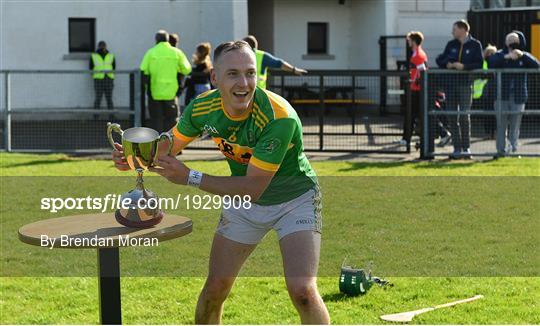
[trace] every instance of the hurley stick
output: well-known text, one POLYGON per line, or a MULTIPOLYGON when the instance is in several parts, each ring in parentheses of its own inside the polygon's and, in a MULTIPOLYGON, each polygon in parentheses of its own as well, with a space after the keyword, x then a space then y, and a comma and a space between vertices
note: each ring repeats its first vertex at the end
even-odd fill
POLYGON ((483 295, 476 295, 476 296, 469 298, 448 303, 435 306, 412 311, 385 315, 379 317, 383 320, 394 322, 408 322, 412 321, 415 316, 423 313, 441 308, 449 307, 464 303, 470 302, 478 299, 483 298, 483 295))

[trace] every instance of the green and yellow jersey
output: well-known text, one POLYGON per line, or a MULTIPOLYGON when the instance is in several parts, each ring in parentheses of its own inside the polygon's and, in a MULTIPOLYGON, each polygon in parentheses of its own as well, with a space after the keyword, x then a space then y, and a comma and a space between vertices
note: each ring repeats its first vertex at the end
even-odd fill
POLYGON ((173 130, 175 137, 189 142, 199 136, 205 131, 210 135, 226 158, 233 176, 245 176, 249 162, 260 169, 276 172, 267 189, 256 203, 262 205, 272 205, 282 203, 294 199, 314 187, 317 182, 316 175, 303 151, 302 128, 301 122, 296 112, 286 100, 274 93, 257 87, 252 108, 239 117, 231 117, 224 108, 219 90, 212 90, 200 95, 187 106, 177 125, 173 130))

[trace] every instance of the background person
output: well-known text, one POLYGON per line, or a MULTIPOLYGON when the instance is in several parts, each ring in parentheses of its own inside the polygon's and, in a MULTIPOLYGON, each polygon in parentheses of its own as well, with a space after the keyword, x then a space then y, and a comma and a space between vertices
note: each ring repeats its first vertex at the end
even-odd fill
MULTIPOLYGON (((470 26, 465 20, 459 20, 454 23, 452 29, 452 34, 454 39, 448 42, 443 53, 438 56, 436 60, 439 67, 443 69, 452 69, 460 71, 467 70, 481 69, 483 61, 482 45, 479 41, 475 39, 469 34, 470 26)), ((460 74, 443 75, 444 79, 447 110, 452 111, 469 111, 472 103, 472 83, 468 75, 460 74)), ((463 158, 471 158, 470 143, 470 114, 457 113, 459 115, 452 115, 448 117, 449 124, 454 150, 450 158, 456 159, 463 158)))
POLYGON ((169 36, 166 31, 160 30, 155 34, 156 45, 147 51, 143 58, 140 66, 147 89, 150 115, 151 119, 151 127, 160 132, 169 130, 175 125, 178 114, 177 94, 179 87, 177 74, 188 75, 191 71, 191 66, 182 51, 171 46, 168 42, 169 36))
POLYGON ((242 40, 247 42, 256 54, 257 70, 257 86, 266 89, 267 75, 267 69, 280 69, 284 71, 291 72, 297 75, 302 75, 307 74, 307 71, 303 69, 295 67, 284 60, 280 58, 275 57, 269 53, 258 49, 258 42, 254 35, 249 35, 242 40))
MULTIPOLYGON (((528 97, 527 80, 527 73, 507 73, 503 72, 501 78, 501 99, 502 101, 501 106, 503 111, 511 112, 511 114, 502 114, 500 120, 497 124, 497 138, 496 143, 497 149, 497 153, 496 157, 503 156, 509 153, 515 153, 518 149, 518 143, 522 114, 517 113, 524 111, 526 102, 528 97), (509 148, 506 148, 506 140, 507 136, 509 141, 509 148)), ((516 69, 539 68, 539 62, 534 56, 529 53, 522 50, 526 46, 526 41, 522 32, 515 31, 506 35, 505 42, 506 47, 489 58, 489 64, 490 68, 509 68, 516 69)))
MULTIPOLYGON (((186 57, 184 53, 179 47, 180 38, 178 34, 176 33, 170 33, 168 42, 173 48, 178 50, 180 55, 183 57, 186 57)), ((181 95, 185 87, 185 83, 186 79, 187 76, 181 73, 177 74, 178 85, 179 85, 177 93, 177 97, 176 101, 178 104, 178 99, 181 95)), ((178 105, 180 106, 180 112, 182 108, 182 105, 178 105)))
MULTIPOLYGON (((495 110, 496 92, 496 84, 495 75, 490 74, 483 78, 474 80, 473 85, 473 107, 482 110, 495 110)), ((493 138, 496 129, 495 116, 488 115, 481 117, 483 118, 484 132, 489 135, 490 138, 493 138)), ((488 44, 484 50, 483 57, 484 57, 483 66, 483 70, 487 70, 489 67, 488 61, 489 57, 496 53, 497 49, 494 45, 488 44)))
MULTIPOLYGON (((422 33, 418 31, 412 31, 407 34, 406 39, 408 44, 412 51, 412 53, 409 64, 411 99, 411 129, 412 133, 416 133, 417 135, 421 135, 420 113, 421 103, 420 95, 421 85, 421 72, 427 70, 427 66, 428 58, 421 45, 423 43, 424 37, 422 33)), ((401 144, 405 146, 410 139, 403 138, 401 144)), ((404 127, 404 132, 408 128, 404 127)))
POLYGON ((186 106, 195 98, 199 95, 211 89, 210 73, 213 67, 210 56, 211 48, 211 44, 207 42, 198 44, 195 52, 192 57, 193 68, 192 69, 192 73, 186 81, 186 95, 185 104, 186 106))
MULTIPOLYGON (((451 134, 449 130, 448 124, 448 120, 446 115, 437 115, 435 120, 436 125, 436 129, 434 133, 439 138, 439 142, 437 143, 437 147, 444 147, 450 142, 451 138, 451 134)), ((446 111, 446 96, 444 91, 437 91, 435 95, 435 101, 434 99, 435 106, 436 110, 446 111)), ((432 79, 436 79, 437 76, 440 80, 440 75, 433 75, 432 79)), ((435 85, 437 83, 432 83, 435 85)))
POLYGON ((93 75, 95 96, 94 105, 94 109, 99 109, 101 100, 104 94, 106 100, 108 110, 113 110, 113 105, 112 94, 114 86, 114 73, 112 72, 116 67, 116 63, 114 54, 108 51, 106 41, 98 41, 98 48, 96 52, 92 54, 89 63, 89 68, 94 71, 93 75), (106 73, 102 71, 110 71, 106 73))
POLYGON ((180 39, 178 34, 176 33, 171 33, 169 34, 169 38, 168 40, 169 44, 173 47, 178 48, 180 39))

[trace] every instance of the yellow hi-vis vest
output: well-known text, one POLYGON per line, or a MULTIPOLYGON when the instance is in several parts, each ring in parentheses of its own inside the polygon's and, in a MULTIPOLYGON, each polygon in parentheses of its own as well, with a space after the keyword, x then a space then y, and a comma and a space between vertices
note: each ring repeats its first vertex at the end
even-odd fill
MULTIPOLYGON (((483 90, 488 81, 488 79, 475 79, 473 83, 473 99, 477 99, 481 98, 483 94, 483 90)), ((486 60, 484 60, 483 63, 483 70, 487 70, 488 69, 488 65, 486 60)))
MULTIPOLYGON (((105 73, 101 73, 98 71, 112 71, 113 69, 114 54, 110 53, 106 54, 104 59, 100 54, 94 53, 92 55, 93 66, 94 65, 93 72, 94 70, 93 77, 95 79, 104 79, 105 77, 105 73)), ((108 72, 106 74, 109 78, 114 79, 114 73, 108 72)))
POLYGON ((263 72, 262 69, 262 65, 264 54, 266 52, 256 49, 255 50, 256 57, 257 71, 257 86, 262 87, 260 88, 266 89, 267 74, 267 70, 266 68, 263 72))
POLYGON ((177 76, 177 72, 187 76, 191 71, 191 65, 188 60, 180 49, 173 47, 166 41, 157 44, 146 52, 140 65, 140 69, 144 74, 150 78, 150 89, 152 99, 157 101, 172 100, 176 97, 179 86, 177 76))

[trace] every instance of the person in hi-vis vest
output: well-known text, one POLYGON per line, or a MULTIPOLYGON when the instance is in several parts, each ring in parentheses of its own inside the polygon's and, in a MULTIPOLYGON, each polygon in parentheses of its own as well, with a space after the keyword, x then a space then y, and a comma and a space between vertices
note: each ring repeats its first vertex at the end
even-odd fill
POLYGON ((143 74, 143 82, 146 86, 148 97, 148 103, 152 127, 159 132, 163 132, 171 129, 177 123, 178 111, 177 94, 179 87, 178 78, 177 74, 188 75, 191 71, 191 65, 189 61, 181 50, 170 45, 169 40, 169 33, 164 30, 159 30, 155 35, 155 40, 156 44, 146 52, 140 65, 140 69, 143 74))
POLYGON ((112 72, 116 67, 115 57, 114 54, 108 51, 106 42, 102 41, 99 41, 97 51, 91 55, 89 66, 91 70, 95 72, 93 74, 95 94, 94 109, 99 109, 102 97, 105 95, 108 111, 113 109, 112 93, 114 85, 114 73, 112 72))
MULTIPOLYGON (((492 73, 484 75, 483 78, 474 79, 473 83, 473 109, 488 110, 495 111, 496 91, 496 75, 492 73)), ((493 140, 495 136, 496 126, 496 119, 495 115, 487 115, 482 118, 483 121, 484 131, 493 140)), ((490 57, 498 51, 494 45, 488 44, 485 48, 483 54, 484 59, 482 69, 487 71, 489 68, 488 61, 490 57)))
MULTIPOLYGON (((480 79, 475 79, 473 83, 473 100, 477 100, 483 97, 484 89, 486 85, 487 85, 489 80, 485 78, 478 78, 480 79)), ((483 55, 484 59, 482 67, 483 70, 488 70, 488 59, 489 57, 497 52, 497 48, 494 45, 488 44, 484 50, 483 55)))
POLYGON ((307 71, 303 69, 294 66, 282 59, 275 57, 269 53, 258 49, 258 41, 253 35, 249 35, 243 39, 243 40, 249 44, 254 51, 256 56, 257 72, 257 86, 261 88, 266 89, 267 74, 267 68, 274 69, 282 69, 280 70, 291 72, 297 75, 302 75, 307 74, 307 71))

